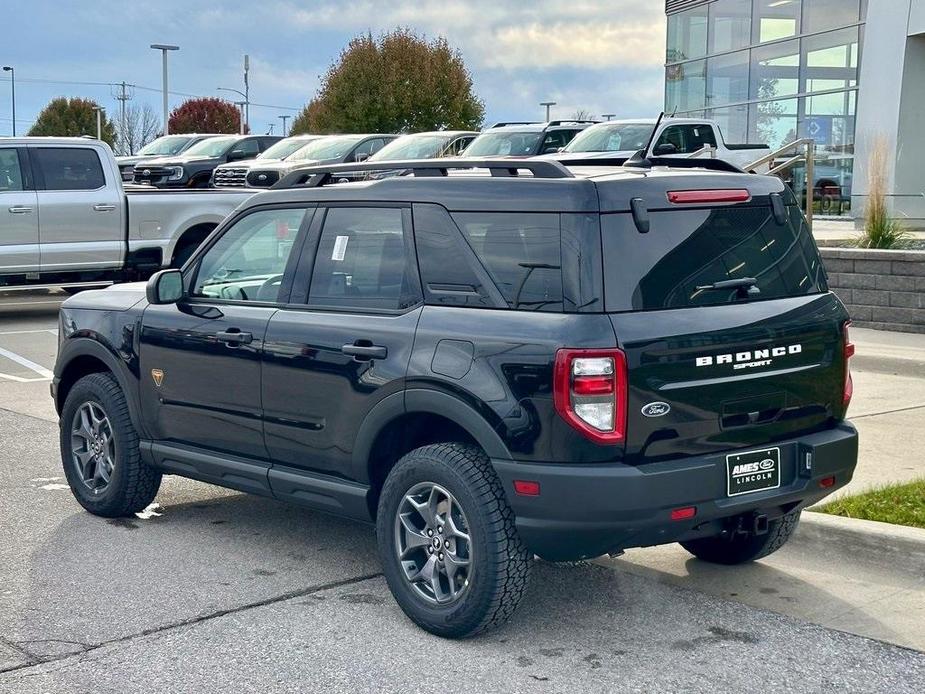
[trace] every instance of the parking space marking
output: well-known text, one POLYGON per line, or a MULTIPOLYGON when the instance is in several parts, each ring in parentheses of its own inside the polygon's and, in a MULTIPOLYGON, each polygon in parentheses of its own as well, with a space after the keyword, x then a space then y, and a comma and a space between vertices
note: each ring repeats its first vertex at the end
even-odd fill
POLYGON ((38 379, 23 379, 18 377, 6 376, 9 378, 22 382, 29 382, 37 380, 49 380, 53 378, 53 373, 48 369, 16 353, 0 347, 0 356, 4 357, 25 367, 38 374, 42 377, 38 379))
POLYGON ((3 331, 0 331, 0 336, 14 335, 33 334, 42 334, 47 333, 52 334, 57 336, 59 330, 55 329, 36 329, 32 330, 3 331))

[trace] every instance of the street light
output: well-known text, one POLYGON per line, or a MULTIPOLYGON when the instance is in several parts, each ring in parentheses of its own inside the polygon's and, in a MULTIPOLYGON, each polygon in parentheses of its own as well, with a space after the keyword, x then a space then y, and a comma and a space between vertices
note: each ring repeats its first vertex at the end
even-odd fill
POLYGON ((242 105, 242 111, 240 127, 240 134, 245 134, 247 111, 248 105, 247 94, 239 90, 232 88, 217 87, 216 90, 233 92, 245 98, 243 102, 233 102, 237 105, 242 105))
POLYGON ((539 106, 540 105, 546 107, 546 122, 549 122, 550 118, 550 107, 557 104, 557 102, 551 101, 546 102, 540 102, 539 106))
POLYGON ((10 72, 11 76, 11 95, 12 117, 12 136, 16 137, 16 124, 15 101, 15 72, 13 66, 3 66, 2 69, 5 72, 10 72))
POLYGON ((105 111, 105 107, 98 106, 94 106, 93 109, 96 113, 96 122, 97 134, 96 136, 97 140, 101 140, 102 128, 102 115, 105 111))
POLYGON ((162 51, 163 85, 163 135, 169 134, 168 114, 168 64, 167 57, 168 51, 178 51, 180 46, 163 44, 151 44, 150 48, 162 51))
POLYGON ((283 137, 287 137, 286 121, 292 116, 288 115, 281 115, 277 117, 282 120, 282 133, 283 137))
POLYGON ((601 115, 608 121, 609 121, 617 114, 613 113, 606 113, 601 115))

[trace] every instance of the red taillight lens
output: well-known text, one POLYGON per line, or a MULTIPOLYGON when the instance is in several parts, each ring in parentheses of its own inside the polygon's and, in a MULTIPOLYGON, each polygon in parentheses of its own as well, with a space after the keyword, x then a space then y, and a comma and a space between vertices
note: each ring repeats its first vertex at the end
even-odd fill
POLYGON ((747 189, 713 189, 711 190, 697 190, 669 191, 667 195, 670 203, 677 204, 720 203, 748 202, 752 197, 747 189))
POLYGON ((627 400, 627 375, 625 354, 619 349, 602 350, 560 349, 556 355, 553 387, 555 408, 562 418, 586 437, 598 443, 611 444, 621 443, 625 440, 627 400))
POLYGON ((843 405, 846 410, 849 405, 853 394, 853 383, 851 375, 849 359, 855 354, 855 346, 850 340, 849 336, 850 320, 844 324, 844 348, 845 372, 843 394, 843 405))

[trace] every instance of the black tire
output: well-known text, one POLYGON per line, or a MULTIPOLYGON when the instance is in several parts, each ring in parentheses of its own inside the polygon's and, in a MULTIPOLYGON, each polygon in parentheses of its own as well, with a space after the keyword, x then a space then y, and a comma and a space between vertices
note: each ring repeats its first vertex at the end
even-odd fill
POLYGON ((729 539, 719 536, 694 540, 680 543, 686 550, 698 558, 713 563, 727 565, 735 565, 758 560, 775 552, 785 544, 797 527, 801 512, 796 511, 769 522, 768 533, 761 535, 739 535, 729 539))
POLYGON ((131 421, 125 396, 113 376, 107 373, 94 373, 81 378, 72 387, 63 406, 60 419, 60 447, 65 476, 77 502, 92 514, 110 518, 127 516, 142 510, 153 501, 158 491, 162 474, 141 461, 138 436, 131 421), (103 489, 91 489, 82 479, 73 460, 72 441, 76 415, 84 404, 92 404, 100 408, 108 419, 114 444, 113 465, 108 484, 103 489))
POLYGON ((501 484, 486 455, 477 447, 456 443, 441 443, 416 449, 399 460, 386 479, 379 501, 377 520, 378 545, 385 577, 392 593, 401 608, 410 619, 426 631, 442 637, 457 638, 472 636, 501 625, 510 618, 525 593, 533 559, 523 545, 514 524, 514 515, 507 501, 501 484), (416 591, 406 574, 398 555, 396 519, 407 493, 421 483, 433 483, 450 492, 465 516, 471 547, 471 571, 458 598, 446 605, 429 602, 416 591))

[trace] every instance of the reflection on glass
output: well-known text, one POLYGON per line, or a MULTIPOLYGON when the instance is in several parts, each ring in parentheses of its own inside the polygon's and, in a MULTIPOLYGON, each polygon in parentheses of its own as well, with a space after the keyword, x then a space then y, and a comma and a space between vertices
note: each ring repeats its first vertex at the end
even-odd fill
POLYGON ((799 33, 801 10, 801 0, 757 0, 755 9, 756 17, 756 41, 761 43, 780 39, 795 36, 799 33))
POLYGON ((712 109, 707 116, 718 123, 721 134, 725 142, 737 144, 746 142, 748 138, 747 131, 748 113, 748 109, 747 105, 738 106, 719 109, 712 109))
POLYGON ((800 40, 793 40, 752 49, 751 99, 772 99, 799 93, 800 40))
POLYGON ((797 125, 798 103, 796 99, 770 101, 750 105, 750 140, 761 143, 766 143, 773 150, 797 139, 797 125))
POLYGON ((843 89, 856 85, 858 70, 858 29, 854 27, 803 39, 803 61, 805 68, 804 91, 818 91, 836 89, 843 89))
POLYGON ((749 64, 749 51, 740 51, 735 53, 708 59, 707 72, 707 103, 718 105, 748 100, 749 64))
POLYGON ((706 74, 706 61, 701 60, 677 65, 667 66, 666 71, 666 110, 670 112, 675 110, 684 111, 701 108, 705 105, 706 74))
POLYGON ((667 47, 666 59, 668 63, 703 57, 706 53, 707 25, 707 7, 703 6, 668 16, 667 47))
POLYGON ((709 48, 710 54, 743 48, 749 45, 751 30, 751 3, 738 0, 717 0, 709 6, 710 43, 709 48))
POLYGON ((856 23, 859 19, 859 0, 804 0, 803 27, 803 33, 812 33, 856 23))

